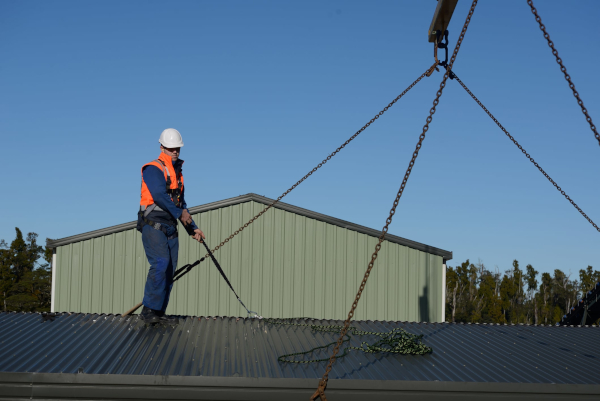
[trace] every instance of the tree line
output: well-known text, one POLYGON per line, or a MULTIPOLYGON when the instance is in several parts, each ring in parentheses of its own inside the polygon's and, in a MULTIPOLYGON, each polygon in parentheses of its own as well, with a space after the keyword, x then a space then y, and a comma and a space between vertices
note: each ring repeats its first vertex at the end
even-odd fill
POLYGON ((480 261, 474 264, 467 260, 459 266, 447 268, 446 279, 446 320, 450 322, 495 323, 556 324, 578 301, 583 295, 594 288, 596 282, 600 281, 600 272, 590 266, 579 271, 579 277, 573 277, 572 273, 566 273, 559 269, 554 270, 553 275, 547 272, 540 274, 530 263, 523 270, 515 259, 511 268, 502 273, 496 268, 493 272, 480 261))
POLYGON ((20 229, 16 228, 16 237, 9 246, 5 240, 0 240, 0 307, 5 311, 50 312, 51 292, 51 265, 52 251, 37 244, 37 234, 30 231, 25 238, 20 229))
MULTIPOLYGON (((497 268, 493 271, 487 268, 481 261, 474 264, 468 260, 455 267, 448 267, 446 271, 446 320, 450 322, 495 323, 555 324, 576 304, 583 294, 592 289, 600 279, 600 272, 589 266, 585 269, 581 269, 577 278, 558 269, 551 274, 546 272, 540 275, 530 263, 522 270, 517 259, 513 261, 512 268, 502 273, 497 268)), ((52 250, 37 244, 37 233, 29 232, 25 238, 19 228, 15 228, 16 238, 9 244, 4 240, 0 240, 0 307, 5 311, 50 312, 52 274, 51 269, 52 250)))

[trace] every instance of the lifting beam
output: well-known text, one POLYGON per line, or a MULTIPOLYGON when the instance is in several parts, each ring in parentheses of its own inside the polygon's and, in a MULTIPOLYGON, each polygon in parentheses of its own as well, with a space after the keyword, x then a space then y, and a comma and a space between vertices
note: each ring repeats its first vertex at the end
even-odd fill
POLYGON ((439 0, 428 32, 428 42, 435 43, 437 37, 436 32, 439 32, 441 37, 447 29, 458 0, 439 0))

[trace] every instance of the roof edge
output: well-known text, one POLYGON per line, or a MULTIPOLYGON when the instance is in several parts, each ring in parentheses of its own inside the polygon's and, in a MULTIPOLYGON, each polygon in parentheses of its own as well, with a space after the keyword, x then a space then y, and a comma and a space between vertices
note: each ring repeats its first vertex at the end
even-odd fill
MULTIPOLYGON (((360 320, 353 319, 351 323, 401 323, 409 325, 451 325, 462 326, 485 327, 494 327, 498 326, 509 327, 542 327, 546 329, 562 329, 579 328, 577 329, 591 328, 598 329, 599 325, 569 325, 547 324, 539 324, 509 323, 487 323, 443 322, 413 321, 366 319, 360 320)), ((122 318, 122 313, 99 313, 62 311, 50 312, 0 311, 0 317, 5 314, 36 314, 45 317, 57 317, 63 315, 87 315, 101 317, 99 316, 122 318)), ((220 319, 224 320, 228 319, 241 320, 254 320, 255 318, 244 316, 210 315, 173 315, 185 319, 187 318, 213 320, 220 319)), ((305 322, 309 321, 330 324, 343 325, 345 321, 340 319, 328 318, 298 317, 292 319, 305 322)), ((123 319, 130 319, 136 316, 139 312, 135 312, 123 319)))
MULTIPOLYGON (((192 399, 211 399, 218 394, 233 400, 279 400, 286 395, 312 394, 318 383, 318 378, 307 379, 189 376, 145 375, 103 374, 25 373, 14 373, 2 372, 0 376, 0 382, 5 390, 12 389, 24 397, 35 391, 36 397, 49 396, 63 398, 85 398, 92 394, 104 398, 149 399, 163 398, 192 399)), ((329 379, 327 393, 332 396, 337 395, 347 400, 364 400, 366 396, 375 393, 387 401, 405 395, 412 399, 416 396, 455 396, 459 394, 474 396, 494 393, 497 399, 513 399, 519 395, 529 397, 543 395, 551 395, 554 400, 572 399, 574 395, 597 395, 600 391, 600 385, 586 384, 464 382, 338 379, 329 379)))
MULTIPOLYGON (((374 237, 379 237, 381 231, 370 228, 296 206, 281 202, 279 202, 272 207, 286 211, 344 228, 374 237)), ((46 245, 49 249, 105 235, 107 235, 135 228, 137 223, 136 221, 130 222, 97 230, 55 240, 47 240, 46 245)), ((272 204, 275 200, 259 195, 252 193, 189 208, 190 214, 195 214, 242 203, 252 201, 266 205, 272 204)), ((389 234, 386 234, 385 240, 394 243, 435 255, 440 256, 446 261, 451 260, 453 256, 452 252, 397 236, 389 234)))

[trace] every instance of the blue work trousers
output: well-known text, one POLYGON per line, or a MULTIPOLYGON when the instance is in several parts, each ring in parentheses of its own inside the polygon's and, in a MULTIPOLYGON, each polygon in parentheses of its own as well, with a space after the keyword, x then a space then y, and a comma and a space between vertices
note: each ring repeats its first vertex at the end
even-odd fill
MULTIPOLYGON (((145 251, 150 267, 146 281, 143 301, 143 305, 151 309, 164 312, 168 305, 170 294, 173 284, 173 276, 177 265, 178 257, 178 237, 167 240, 167 235, 160 230, 156 230, 152 226, 144 225, 142 232, 142 240, 145 251)), ((175 227, 171 230, 175 233, 175 227)))

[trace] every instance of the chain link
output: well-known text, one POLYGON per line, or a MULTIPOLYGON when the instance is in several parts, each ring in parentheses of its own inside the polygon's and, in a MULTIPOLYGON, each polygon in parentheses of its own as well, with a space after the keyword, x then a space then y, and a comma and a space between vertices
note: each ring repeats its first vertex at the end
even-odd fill
POLYGON ((552 51, 552 53, 555 57, 557 62, 560 66, 560 69, 563 73, 573 93, 573 94, 582 110, 591 129, 600 146, 600 136, 589 114, 572 81, 570 76, 567 72, 567 70, 558 54, 553 42, 550 38, 545 26, 542 22, 541 18, 533 4, 533 0, 527 0, 528 5, 530 6, 531 10, 535 17, 535 19, 538 23, 543 35, 552 51))
POLYGON ((600 232, 600 229, 587 215, 570 197, 545 171, 529 154, 517 141, 501 124, 481 102, 455 74, 455 78, 465 90, 506 135, 536 167, 550 182, 581 214, 596 230, 600 232))
MULTIPOLYGON (((343 353, 337 357, 338 359, 347 355, 352 350, 361 351, 367 353, 385 353, 409 355, 423 355, 432 352, 432 349, 421 342, 423 335, 418 335, 412 334, 401 328, 395 328, 385 333, 364 331, 352 326, 342 342, 348 343, 351 338, 350 334, 358 336, 364 336, 369 335, 381 338, 373 344, 362 341, 360 347, 350 346, 345 348, 343 353)), ((314 331, 330 333, 340 333, 343 328, 341 325, 322 325, 293 323, 294 320, 304 319, 306 318, 294 318, 282 319, 264 318, 263 322, 278 325, 285 325, 297 327, 304 327, 314 331)), ((278 357, 278 361, 286 363, 306 364, 320 362, 329 360, 329 358, 306 360, 298 360, 292 357, 311 354, 316 351, 322 349, 326 349, 337 343, 335 341, 325 345, 312 348, 311 350, 282 355, 278 357)))
POLYGON ((371 272, 385 236, 392 221, 393 216, 398 205, 417 157, 421 148, 430 124, 432 120, 450 72, 454 63, 478 1, 479 0, 473 0, 473 2, 452 55, 450 62, 437 92, 425 124, 401 185, 380 236, 371 259, 360 286, 357 294, 335 347, 329 361, 329 363, 316 391, 311 397, 311 400, 315 400, 320 397, 322 401, 326 401, 325 393, 325 388, 328 380, 328 376, 336 359, 337 354, 349 327, 349 325, 371 272))
POLYGON ((212 251, 214 253, 265 213, 305 180, 325 164, 374 122, 380 117, 418 83, 425 77, 430 68, 429 68, 421 75, 399 95, 394 99, 359 130, 333 152, 324 159, 315 167, 280 196, 273 202, 256 215, 216 246, 212 251))

